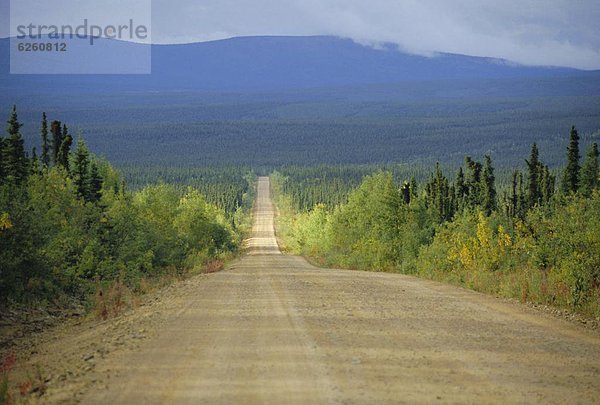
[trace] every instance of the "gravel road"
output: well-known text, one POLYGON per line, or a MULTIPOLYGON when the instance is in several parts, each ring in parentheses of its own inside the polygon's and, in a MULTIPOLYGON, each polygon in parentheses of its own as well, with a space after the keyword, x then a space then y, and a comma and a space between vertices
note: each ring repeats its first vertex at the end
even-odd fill
MULTIPOLYGON (((247 254, 224 271, 191 279, 183 287, 156 299, 165 301, 156 317, 151 306, 142 307, 129 323, 136 325, 135 317, 154 317, 145 338, 132 350, 123 350, 104 356, 94 368, 95 379, 84 387, 78 399, 86 403, 377 403, 600 403, 600 338, 597 333, 526 307, 455 287, 395 274, 348 271, 315 268, 302 258, 280 254, 273 232, 273 205, 270 198, 268 178, 260 178, 254 228, 247 254)), ((49 396, 48 400, 64 400, 70 397, 49 396)))

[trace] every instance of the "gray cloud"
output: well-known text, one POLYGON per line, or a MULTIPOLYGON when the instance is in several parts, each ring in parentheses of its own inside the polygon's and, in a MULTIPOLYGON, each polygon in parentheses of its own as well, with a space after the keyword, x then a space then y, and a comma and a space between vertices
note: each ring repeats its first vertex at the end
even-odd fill
POLYGON ((519 63, 568 66, 590 69, 600 69, 600 2, 593 0, 405 0, 257 0, 251 1, 229 0, 205 0, 198 4, 174 10, 167 0, 154 0, 154 10, 160 9, 161 17, 154 20, 154 39, 163 42, 179 42, 222 38, 245 35, 334 35, 351 38, 360 43, 376 45, 386 42, 396 44, 405 51, 422 54, 429 54, 436 51, 505 58, 519 63))
POLYGON ((434 52, 446 52, 503 58, 525 64, 569 66, 587 69, 600 69, 600 2, 596 0, 200 0, 181 0, 175 4, 172 0, 153 0, 153 41, 159 43, 176 43, 212 40, 237 36, 260 35, 334 35, 350 38, 360 43, 376 46, 382 43, 395 43, 404 51, 421 54, 430 54, 434 52))

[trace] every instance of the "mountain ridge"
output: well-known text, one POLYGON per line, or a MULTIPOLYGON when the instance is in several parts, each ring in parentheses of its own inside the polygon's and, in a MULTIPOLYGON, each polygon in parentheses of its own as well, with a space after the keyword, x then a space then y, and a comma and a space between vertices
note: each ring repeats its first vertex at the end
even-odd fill
MULTIPOLYGON (((524 66, 502 59, 443 53, 439 53, 432 57, 404 53, 389 44, 376 49, 347 39, 325 36, 297 37, 269 36, 254 36, 184 44, 159 44, 147 45, 121 41, 117 44, 108 43, 123 49, 152 46, 152 73, 148 75, 50 75, 10 75, 8 57, 0 63, 0 89, 56 89, 80 91, 167 91, 244 92, 297 90, 303 89, 354 86, 445 80, 511 79, 597 75, 600 71, 584 71, 571 68, 544 66, 524 66)), ((9 55, 10 40, 0 38, 0 54, 9 55)), ((93 63, 93 53, 86 62, 93 63)))

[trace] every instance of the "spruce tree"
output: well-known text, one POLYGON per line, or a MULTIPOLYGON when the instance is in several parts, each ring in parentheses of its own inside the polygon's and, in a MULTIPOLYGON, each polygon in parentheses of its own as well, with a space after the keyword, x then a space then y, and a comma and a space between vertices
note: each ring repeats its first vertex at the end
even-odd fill
POLYGON ((32 149, 32 156, 30 160, 30 174, 36 174, 40 173, 40 165, 39 160, 37 156, 36 148, 34 146, 32 149))
POLYGON ((99 173, 98 167, 95 162, 92 162, 90 171, 89 192, 88 199, 93 202, 99 201, 101 197, 101 191, 103 183, 103 180, 99 173))
POLYGON ((22 125, 18 120, 16 106, 13 106, 9 119, 7 129, 8 136, 4 142, 2 163, 3 165, 3 174, 6 180, 15 184, 20 184, 24 181, 28 174, 29 165, 24 148, 24 141, 20 133, 20 129, 22 125))
POLYGON ((512 217, 523 219, 525 218, 525 214, 528 207, 528 199, 525 190, 524 185, 523 174, 519 170, 515 170, 512 175, 511 190, 510 198, 508 203, 509 209, 508 207, 509 215, 512 217))
POLYGON ((482 172, 481 185, 482 183, 482 207, 485 213, 489 216, 493 211, 497 209, 496 191, 495 184, 495 180, 494 169, 492 165, 491 155, 486 155, 484 159, 484 164, 482 172))
POLYGON ((449 220, 453 217, 454 213, 452 205, 452 200, 450 197, 450 189, 448 180, 444 175, 438 163, 437 162, 435 172, 425 187, 426 193, 426 205, 434 210, 440 222, 449 220))
POLYGON ((46 114, 44 111, 42 114, 41 128, 40 132, 41 136, 41 153, 40 160, 43 167, 48 167, 50 163, 50 147, 48 137, 49 132, 48 129, 48 124, 46 114))
POLYGON ((79 137, 73 161, 73 168, 72 173, 73 179, 80 197, 86 200, 90 200, 90 167, 89 152, 83 140, 79 137))
POLYGON ((66 126, 64 126, 62 133, 63 138, 62 143, 60 147, 57 159, 58 159, 57 164, 63 166, 69 173, 69 161, 70 151, 73 141, 73 137, 69 134, 66 126))
POLYGON ((589 147, 587 151, 585 160, 581 170, 581 184, 580 193, 586 197, 590 197, 594 190, 598 189, 600 185, 599 175, 599 152, 597 143, 592 143, 589 147))
POLYGON ((540 180, 541 196, 542 204, 548 203, 552 198, 554 194, 555 190, 555 176, 551 174, 548 166, 540 163, 541 181, 540 180))
POLYGON ((566 195, 578 192, 579 184, 580 168, 579 161, 580 157, 579 152, 579 136, 575 126, 572 126, 570 134, 570 143, 567 149, 567 165, 564 171, 562 186, 562 192, 566 195))
POLYGON ((63 140, 62 127, 60 121, 55 120, 51 123, 52 143, 52 163, 56 166, 59 162, 58 158, 63 140))
POLYGON ((0 137, 0 184, 2 184, 5 180, 4 167, 4 158, 5 140, 1 135, 0 137))
POLYGON ((412 199, 416 199, 418 195, 418 188, 416 180, 414 176, 412 176, 410 180, 410 185, 411 197, 412 199))
POLYGON ((528 167, 528 195, 527 193, 528 206, 531 207, 541 204, 542 200, 542 195, 540 185, 540 178, 541 176, 540 169, 539 152, 536 143, 533 143, 530 154, 529 160, 525 160, 528 167))
POLYGON ((465 179, 464 174, 462 167, 460 167, 457 176, 455 183, 455 207, 456 211, 461 211, 464 207, 466 198, 468 193, 468 189, 465 183, 465 179))
POLYGON ((467 196, 468 204, 472 207, 481 205, 482 200, 481 191, 481 180, 482 164, 474 160, 469 156, 466 156, 465 159, 466 168, 468 169, 465 184, 467 188, 467 196))
POLYGON ((519 198, 518 191, 519 193, 518 184, 519 171, 515 170, 512 174, 511 183, 511 191, 510 198, 508 202, 508 209, 507 215, 511 217, 517 217, 518 201, 519 198))

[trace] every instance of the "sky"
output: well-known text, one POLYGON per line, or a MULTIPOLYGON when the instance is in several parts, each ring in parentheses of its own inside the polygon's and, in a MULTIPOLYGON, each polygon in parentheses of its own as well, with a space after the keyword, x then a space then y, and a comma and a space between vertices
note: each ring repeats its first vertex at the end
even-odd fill
MULTIPOLYGON (((584 69, 600 69, 600 0, 594 0, 172 0, 127 0, 142 4, 151 4, 152 16, 152 43, 180 43, 197 42, 241 36, 270 35, 330 35, 353 39, 359 43, 376 47, 382 44, 396 44, 401 51, 425 55, 442 52, 501 58, 528 65, 543 65, 566 66, 584 69)), ((9 0, 0 0, 0 37, 9 36, 9 0)), ((61 2, 74 0, 29 0, 51 5, 64 16, 68 12, 60 9, 61 2)), ((118 11, 112 6, 97 10, 97 17, 113 18, 118 11)), ((95 0, 84 0, 97 5, 109 3, 95 0)))

